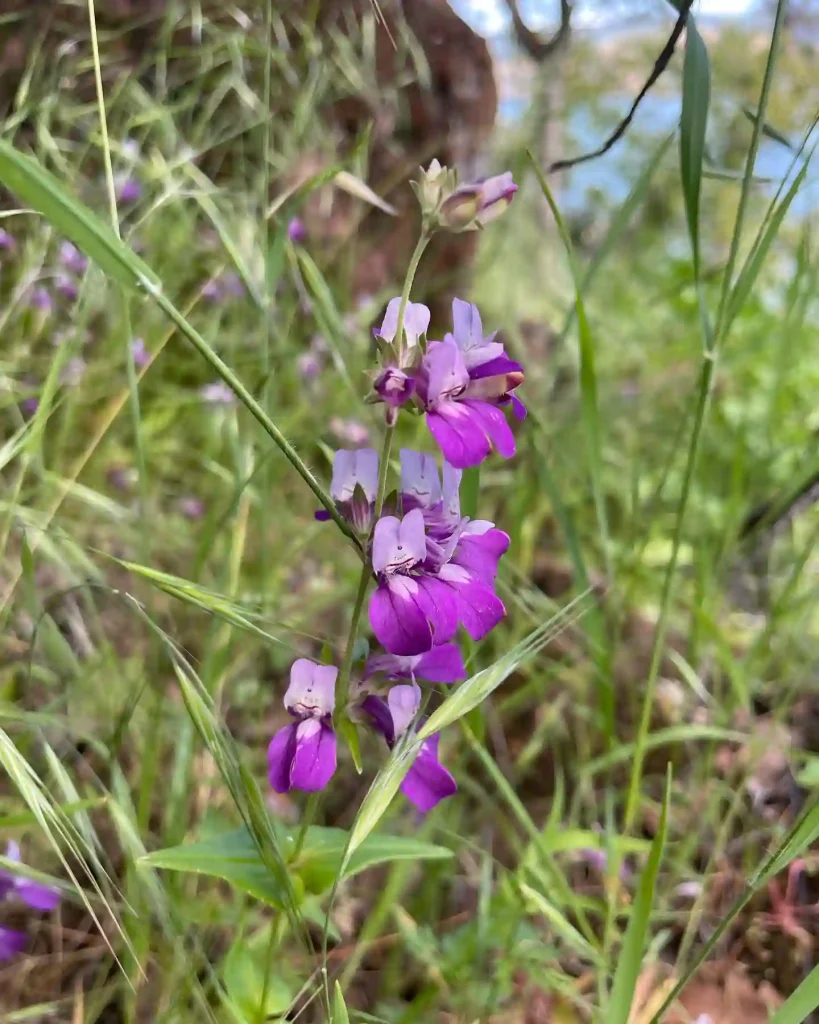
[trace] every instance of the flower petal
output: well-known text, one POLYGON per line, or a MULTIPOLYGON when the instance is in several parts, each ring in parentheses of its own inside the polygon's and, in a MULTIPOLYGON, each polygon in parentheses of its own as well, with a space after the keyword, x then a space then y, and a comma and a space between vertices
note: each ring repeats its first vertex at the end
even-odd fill
POLYGON ((60 903, 61 895, 59 891, 51 887, 41 884, 29 879, 20 877, 17 881, 15 887, 17 896, 32 909, 44 912, 49 912, 55 909, 60 903))
POLYGON ((479 401, 468 399, 461 403, 469 408, 472 416, 479 423, 499 454, 504 458, 514 457, 516 449, 514 436, 502 411, 498 407, 479 401))
POLYGON ((451 560, 454 563, 468 569, 471 574, 491 584, 497 575, 499 561, 509 548, 510 538, 505 532, 492 528, 480 534, 471 534, 463 532, 451 560))
POLYGON ((352 500, 356 485, 360 486, 370 502, 374 501, 377 493, 379 470, 379 455, 375 449, 366 448, 354 450, 339 450, 334 453, 333 472, 330 490, 331 496, 337 501, 344 502, 352 500))
MULTIPOLYGON (((426 332, 430 319, 430 311, 426 306, 420 303, 414 303, 408 302, 405 309, 403 331, 410 348, 416 345, 420 336, 426 332)), ((377 336, 388 342, 395 341, 398 324, 398 318, 401 302, 401 297, 397 296, 388 303, 381 326, 376 332, 377 336)))
POLYGON ((437 402, 446 401, 452 396, 461 392, 469 384, 469 373, 457 345, 453 340, 439 342, 431 342, 421 363, 420 374, 424 382, 422 397, 429 406, 434 406, 437 402))
POLYGON ((401 570, 408 570, 424 558, 426 553, 426 540, 423 514, 420 509, 412 509, 401 521, 393 516, 382 516, 376 524, 373 538, 372 559, 373 568, 376 573, 389 573, 401 570))
POLYGON ((418 586, 418 604, 424 612, 432 628, 433 645, 438 645, 451 640, 457 630, 458 622, 458 602, 453 595, 452 588, 435 576, 421 575, 415 579, 418 586))
POLYGON ((425 741, 416 759, 401 785, 402 791, 421 813, 426 813, 447 797, 457 792, 457 782, 438 759, 438 748, 439 738, 437 734, 425 741))
POLYGON ((290 770, 290 782, 292 787, 308 792, 314 792, 324 788, 336 770, 336 738, 332 727, 315 719, 309 719, 298 724, 296 728, 296 750, 290 770))
POLYGON ((296 750, 296 731, 299 724, 294 722, 280 730, 276 733, 269 744, 267 753, 268 767, 268 778, 272 789, 278 793, 286 793, 290 788, 290 769, 296 750))
POLYGON ((474 577, 463 567, 450 563, 442 567, 440 574, 441 579, 448 582, 456 595, 459 618, 461 623, 473 640, 480 640, 491 631, 505 615, 505 607, 490 585, 478 578, 474 577))
POLYGON ((370 600, 369 611, 370 622, 374 633, 379 642, 388 652, 404 656, 422 654, 433 646, 432 630, 426 614, 419 602, 419 588, 416 580, 408 577, 394 576, 380 583, 370 600))
POLYGON ((419 657, 414 671, 417 677, 433 683, 451 684, 466 678, 466 672, 461 651, 455 643, 444 643, 433 648, 428 652, 419 657))
POLYGON ((434 456, 409 449, 401 449, 400 453, 401 473, 401 488, 403 495, 410 496, 421 508, 428 508, 441 500, 441 488, 438 470, 434 456))
POLYGON ((4 961, 10 959, 24 950, 27 943, 27 935, 22 932, 6 928, 0 927, 0 961, 4 961))
POLYGON ((412 723, 420 705, 421 691, 417 684, 404 684, 391 688, 388 694, 387 702, 393 724, 393 734, 396 739, 403 735, 412 723))
POLYGON ((445 459, 455 468, 462 469, 480 464, 488 455, 491 449, 490 443, 483 429, 475 424, 466 403, 458 403, 453 401, 439 404, 434 412, 428 412, 426 418, 429 430, 440 447, 445 459))
POLYGON ((370 717, 372 726, 383 735, 390 748, 394 743, 395 737, 393 719, 387 704, 383 698, 370 694, 361 702, 361 710, 370 717))
POLYGON ((337 667, 319 665, 307 659, 302 658, 296 660, 290 668, 290 683, 284 697, 284 704, 287 709, 300 716, 324 717, 332 714, 335 704, 335 684, 338 673, 337 667))
POLYGON ((475 368, 503 356, 504 348, 502 344, 494 341, 494 334, 484 338, 480 314, 476 305, 455 298, 452 305, 453 323, 453 333, 446 335, 445 340, 453 339, 458 347, 471 377, 475 368))

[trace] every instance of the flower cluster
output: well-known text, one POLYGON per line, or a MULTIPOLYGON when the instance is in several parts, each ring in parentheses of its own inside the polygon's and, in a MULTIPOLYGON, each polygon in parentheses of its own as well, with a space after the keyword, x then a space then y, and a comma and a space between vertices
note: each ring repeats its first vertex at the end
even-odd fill
POLYGON ((401 298, 394 298, 389 304, 381 327, 375 334, 385 351, 385 365, 375 380, 372 401, 382 401, 394 409, 407 403, 425 414, 427 425, 447 461, 454 467, 462 469, 477 465, 487 457, 493 446, 503 458, 515 455, 515 439, 501 407, 509 404, 518 419, 525 418, 526 409, 513 392, 524 380, 523 366, 508 356, 494 333, 484 336, 480 314, 476 306, 456 298, 452 305, 453 328, 441 341, 422 342, 431 317, 428 308, 422 304, 406 303, 402 340, 395 339, 401 298))
MULTIPOLYGON (((412 277, 429 234, 436 229, 464 230, 480 226, 507 207, 517 189, 509 173, 470 186, 459 186, 452 173, 433 163, 416 189, 421 204, 424 228, 402 296, 390 300, 380 327, 373 332, 382 358, 368 401, 385 404, 387 431, 394 431, 401 410, 422 415, 443 456, 442 475, 433 455, 409 449, 400 450, 400 488, 385 501, 390 433, 382 457, 372 448, 336 451, 329 494, 338 513, 358 540, 365 559, 361 595, 371 579, 375 584, 369 600, 369 622, 382 651, 370 655, 356 680, 350 679, 360 602, 357 606, 342 670, 300 658, 293 664, 283 705, 294 720, 275 734, 268 748, 269 782, 278 794, 294 788, 313 793, 325 787, 337 768, 337 740, 333 722, 372 728, 392 748, 418 726, 424 698, 419 682, 453 684, 466 678, 465 664, 455 640, 460 627, 475 641, 483 638, 502 620, 506 609, 494 590, 500 559, 508 549, 510 537, 491 522, 461 515, 459 492, 462 470, 479 465, 494 448, 504 459, 515 454, 515 438, 503 410, 507 405, 520 420, 526 411, 515 392, 524 380, 523 366, 510 358, 494 332, 485 336, 478 307, 456 298, 452 306, 452 329, 439 340, 427 340, 431 317, 428 307, 408 300, 412 277)), ((458 789, 455 780, 438 758, 438 734, 425 739, 401 785, 405 794, 423 814, 458 789)), ((315 517, 327 521, 331 514, 323 508, 315 517)))
MULTIPOLYGON (((54 910, 60 901, 59 891, 7 870, 0 870, 0 901, 15 897, 33 910, 47 912, 54 910)), ((21 952, 25 947, 28 938, 25 933, 16 930, 0 927, 0 961, 6 960, 21 952)), ((5 855, 7 859, 16 863, 21 863, 20 849, 16 842, 12 841, 8 843, 5 855)))

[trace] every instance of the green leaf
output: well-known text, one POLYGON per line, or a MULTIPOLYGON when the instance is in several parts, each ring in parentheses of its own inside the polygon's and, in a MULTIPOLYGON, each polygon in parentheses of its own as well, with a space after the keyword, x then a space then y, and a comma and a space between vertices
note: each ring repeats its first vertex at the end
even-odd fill
MULTIPOLYGON (((245 827, 213 838, 154 852, 140 859, 140 864, 148 867, 207 875, 220 878, 273 907, 282 906, 283 891, 260 858, 256 844, 245 827)), ((308 828, 302 849, 298 857, 288 868, 297 890, 320 895, 332 887, 341 864, 349 833, 342 829, 313 826, 308 828)), ((346 874, 352 875, 378 864, 404 860, 435 860, 452 857, 452 852, 447 848, 401 836, 372 836, 360 845, 348 862, 346 874)), ((285 832, 280 825, 274 825, 279 842, 285 855, 295 842, 295 836, 285 832)))
POLYGON ((551 925, 555 932, 566 944, 571 949, 582 958, 602 968, 603 964, 603 957, 568 920, 562 913, 539 892, 525 883, 520 883, 520 891, 529 903, 531 911, 542 915, 551 925))
POLYGON ((334 990, 332 1016, 332 1024, 349 1024, 350 1020, 340 983, 336 980, 334 990))
POLYGON ((812 757, 807 760, 805 765, 797 775, 795 780, 802 786, 808 788, 814 788, 819 787, 819 757, 812 757))
POLYGON ((157 289, 160 283, 153 271, 117 237, 115 233, 81 204, 69 195, 55 177, 32 158, 19 152, 5 140, 0 140, 0 181, 14 194, 44 216, 104 271, 110 277, 122 285, 134 289, 149 287, 157 289))
POLYGON ((630 1012, 648 938, 651 913, 656 881, 665 845, 671 788, 671 767, 669 763, 660 821, 645 867, 641 875, 636 898, 632 909, 616 968, 611 996, 606 1017, 607 1024, 628 1024, 630 1012))
POLYGON ((229 999, 247 1020, 253 1024, 285 1013, 292 1003, 293 995, 289 985, 279 976, 270 973, 282 959, 276 958, 273 964, 267 962, 266 956, 269 944, 271 926, 254 936, 249 943, 245 936, 231 948, 226 957, 222 969, 222 974, 229 999))
MULTIPOLYGON (((767 121, 762 121, 761 126, 761 131, 766 137, 791 150, 796 148, 790 140, 780 131, 773 126, 767 121)), ((741 109, 743 114, 753 125, 757 125, 758 121, 758 115, 752 109, 747 106, 743 105, 741 109)))
POLYGON ((745 303, 750 294, 763 265, 771 245, 776 237, 793 200, 798 192, 805 178, 809 165, 809 158, 803 164, 783 198, 773 210, 761 233, 755 241, 731 291, 726 316, 726 331, 745 303))
POLYGON ((770 1020, 769 1024, 803 1024, 812 1012, 819 1007, 819 965, 816 965, 770 1020))
POLYGON ((694 18, 689 14, 686 25, 686 41, 683 73, 682 96, 682 109, 680 127, 680 159, 682 186, 689 232, 691 240, 695 275, 699 279, 700 263, 699 219, 700 196, 707 124, 710 99, 710 70, 708 54, 705 44, 696 27, 694 18))

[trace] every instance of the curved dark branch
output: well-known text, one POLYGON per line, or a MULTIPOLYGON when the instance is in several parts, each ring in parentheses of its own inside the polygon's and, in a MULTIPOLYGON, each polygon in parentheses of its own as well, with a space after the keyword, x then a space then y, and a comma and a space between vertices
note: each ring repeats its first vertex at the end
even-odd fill
POLYGON ((549 165, 546 169, 547 174, 555 173, 592 160, 602 156, 610 150, 625 134, 632 122, 640 104, 649 91, 666 69, 674 53, 677 44, 685 26, 693 0, 681 0, 676 23, 648 78, 634 100, 628 113, 615 130, 599 148, 577 157, 557 161, 549 165))
POLYGON ((570 0, 561 0, 560 9, 560 25, 551 38, 545 38, 528 27, 521 16, 517 0, 504 0, 512 18, 515 35, 518 43, 535 62, 541 63, 546 61, 560 48, 567 42, 570 34, 572 9, 570 0))

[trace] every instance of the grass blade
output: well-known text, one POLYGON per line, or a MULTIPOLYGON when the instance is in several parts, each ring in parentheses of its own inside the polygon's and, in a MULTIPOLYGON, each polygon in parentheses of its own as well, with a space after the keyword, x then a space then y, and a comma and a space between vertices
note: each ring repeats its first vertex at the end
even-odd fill
POLYGON ((641 878, 620 954, 606 1017, 607 1024, 628 1024, 630 1012, 646 946, 656 881, 665 845, 671 788, 671 767, 669 763, 667 772, 664 796, 659 826, 641 878))
POLYGON ((770 1020, 769 1024, 803 1024, 812 1012, 819 1007, 819 966, 817 964, 770 1020))
POLYGON ((710 99, 710 70, 708 53, 704 42, 696 27, 694 19, 690 14, 686 24, 686 41, 683 74, 681 123, 680 128, 680 159, 682 185, 688 226, 692 247, 695 278, 699 280, 700 268, 699 212, 705 141, 710 99))

